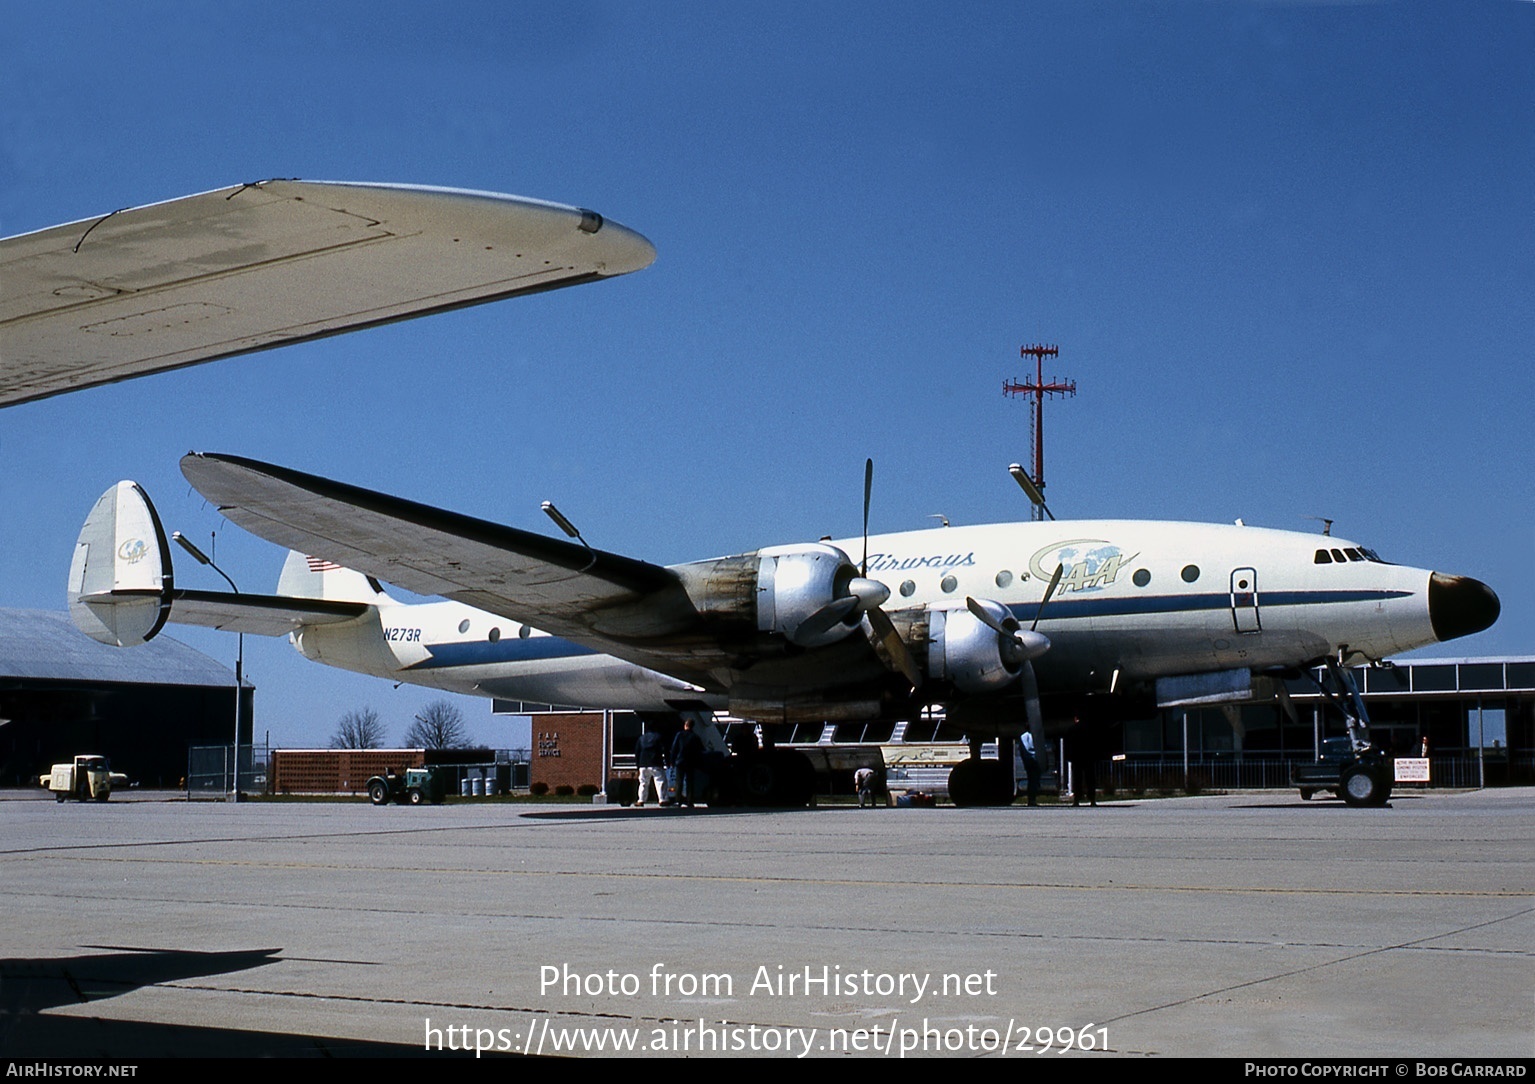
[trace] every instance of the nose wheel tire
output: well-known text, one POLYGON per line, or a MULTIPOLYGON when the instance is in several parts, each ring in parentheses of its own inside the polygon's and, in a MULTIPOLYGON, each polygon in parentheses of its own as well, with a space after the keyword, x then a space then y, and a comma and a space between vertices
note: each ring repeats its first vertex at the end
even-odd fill
POLYGON ((1355 807, 1377 807, 1385 805, 1389 798, 1391 785, 1385 774, 1385 766, 1376 764, 1358 763, 1345 768, 1340 777, 1341 793, 1346 804, 1355 807))

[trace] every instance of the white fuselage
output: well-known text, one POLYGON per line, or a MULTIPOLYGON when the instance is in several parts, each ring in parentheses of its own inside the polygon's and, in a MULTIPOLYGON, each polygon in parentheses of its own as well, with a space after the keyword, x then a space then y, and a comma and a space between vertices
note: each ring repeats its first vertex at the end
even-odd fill
MULTIPOLYGON (((1027 628, 1033 623, 1053 571, 1062 567, 1061 582, 1037 623, 1052 645, 1035 666, 1043 691, 1109 691, 1110 684, 1230 669, 1296 666, 1339 652, 1374 660, 1436 642, 1429 610, 1430 571, 1383 563, 1352 543, 1337 538, 1240 526, 1107 520, 1001 524, 929 530, 869 537, 867 575, 891 589, 883 610, 897 622, 938 609, 964 609, 967 596, 1000 602, 1027 628)), ((683 698, 725 708, 729 691, 710 691, 456 602, 401 604, 381 594, 369 614, 347 624, 307 627, 293 637, 304 655, 330 665, 457 692, 594 708, 663 709, 683 698)), ((857 559, 863 539, 834 543, 857 559)), ((925 644, 911 643, 911 653, 923 661, 925 644)))

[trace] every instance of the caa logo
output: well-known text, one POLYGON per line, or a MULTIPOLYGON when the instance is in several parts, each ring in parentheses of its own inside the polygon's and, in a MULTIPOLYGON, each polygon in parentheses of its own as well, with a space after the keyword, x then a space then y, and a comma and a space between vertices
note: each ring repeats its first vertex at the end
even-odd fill
POLYGON ((144 540, 135 538, 126 540, 119 546, 118 557, 123 561, 129 564, 136 564, 147 556, 149 550, 144 540))
POLYGON ((1064 569, 1058 591, 1087 591, 1101 589, 1113 583, 1122 568, 1133 561, 1139 553, 1126 556, 1116 544, 1096 539, 1078 539, 1050 545, 1036 552, 1029 562, 1031 575, 1048 583, 1058 565, 1064 569))

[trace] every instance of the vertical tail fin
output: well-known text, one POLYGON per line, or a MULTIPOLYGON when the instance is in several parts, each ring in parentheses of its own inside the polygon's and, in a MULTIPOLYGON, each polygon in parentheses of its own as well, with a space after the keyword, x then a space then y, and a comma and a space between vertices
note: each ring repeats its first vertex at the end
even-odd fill
POLYGON ((147 494, 136 483, 124 480, 104 493, 89 512, 77 541, 69 575, 68 600, 72 620, 82 632, 103 643, 118 647, 145 643, 158 634, 170 614, 173 571, 165 533, 147 494))
POLYGON ((290 550, 279 579, 277 593, 289 597, 368 603, 373 604, 390 599, 374 578, 323 559, 312 557, 290 550))

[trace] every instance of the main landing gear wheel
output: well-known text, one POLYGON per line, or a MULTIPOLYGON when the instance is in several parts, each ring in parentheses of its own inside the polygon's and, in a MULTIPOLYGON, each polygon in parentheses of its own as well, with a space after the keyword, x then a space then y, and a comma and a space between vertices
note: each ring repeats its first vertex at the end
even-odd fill
POLYGON ((948 786, 950 799, 956 807, 989 806, 1004 806, 1012 804, 1015 796, 1013 781, 1009 776, 1006 765, 999 761, 971 758, 957 764, 951 771, 948 786))
POLYGON ((815 780, 814 769, 808 758, 792 750, 772 749, 736 758, 734 764, 737 795, 744 804, 788 807, 807 806, 813 797, 815 780))
POLYGON ((1345 768, 1340 775, 1341 794, 1346 804, 1353 807, 1384 806, 1389 798, 1392 784, 1385 774, 1385 766, 1381 764, 1357 763, 1345 768))

